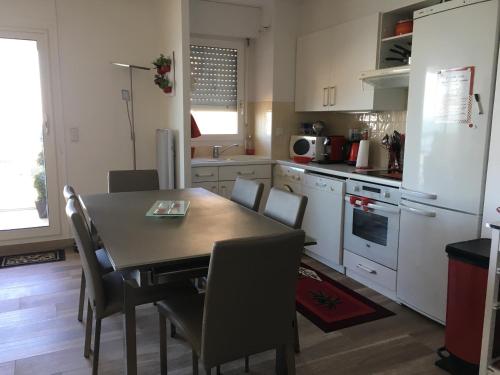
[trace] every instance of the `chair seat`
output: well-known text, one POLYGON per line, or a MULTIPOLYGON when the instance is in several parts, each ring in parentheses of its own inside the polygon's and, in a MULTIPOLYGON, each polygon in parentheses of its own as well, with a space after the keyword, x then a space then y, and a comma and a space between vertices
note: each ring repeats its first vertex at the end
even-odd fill
POLYGON ((165 316, 184 334, 187 341, 189 341, 193 349, 199 356, 201 351, 201 346, 202 328, 205 294, 196 294, 198 295, 184 296, 176 296, 158 302, 157 306, 160 313, 165 316))
POLYGON ((113 271, 113 267, 110 260, 106 250, 104 249, 99 249, 95 251, 97 259, 101 270, 102 275, 113 271))
MULTIPOLYGON (((138 306, 143 304, 155 302, 163 298, 172 296, 172 298, 187 295, 196 295, 198 292, 189 280, 173 282, 163 285, 159 285, 152 287, 137 288, 134 305, 138 306)), ((103 287, 107 303, 104 309, 104 316, 108 316, 122 311, 124 298, 123 295, 123 288, 124 278, 130 279, 137 274, 133 271, 129 272, 120 272, 114 271, 103 275, 103 287)))

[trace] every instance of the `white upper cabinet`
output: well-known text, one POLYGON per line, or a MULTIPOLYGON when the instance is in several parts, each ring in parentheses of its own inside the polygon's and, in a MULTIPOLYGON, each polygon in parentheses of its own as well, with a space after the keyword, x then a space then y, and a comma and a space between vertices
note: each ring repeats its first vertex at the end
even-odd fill
POLYGON ((375 89, 369 85, 365 85, 358 79, 362 71, 376 69, 380 34, 380 14, 375 14, 341 24, 329 29, 304 36, 299 38, 297 43, 296 88, 295 107, 296 111, 351 111, 374 110, 399 110, 405 108, 407 93, 405 89, 375 89))
POLYGON ((325 111, 328 104, 328 88, 332 70, 331 63, 333 52, 331 37, 332 33, 330 29, 308 35, 298 39, 297 46, 296 77, 296 97, 295 101, 296 111, 325 111))

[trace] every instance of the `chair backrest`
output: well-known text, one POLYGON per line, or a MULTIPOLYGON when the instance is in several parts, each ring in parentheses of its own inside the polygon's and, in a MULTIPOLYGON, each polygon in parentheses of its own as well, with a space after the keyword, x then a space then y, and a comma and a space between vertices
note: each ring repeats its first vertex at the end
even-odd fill
POLYGON ((69 185, 65 185, 63 189, 63 195, 67 203, 70 199, 74 201, 74 205, 79 214, 84 218, 84 223, 85 227, 90 235, 94 249, 98 249, 98 244, 94 242, 94 240, 92 237, 92 226, 89 219, 85 213, 79 198, 75 191, 73 187, 69 185))
POLYGON ((108 171, 108 193, 127 192, 138 191, 159 190, 159 179, 157 170, 118 170, 116 171, 108 171))
POLYGON ((201 356, 206 367, 211 367, 256 353, 272 349, 284 344, 293 342, 293 322, 295 315, 295 294, 298 271, 305 235, 301 229, 279 235, 232 240, 217 242, 214 246, 209 267, 205 301, 202 333, 201 356))
POLYGON ((249 180, 238 177, 235 182, 230 199, 235 202, 254 211, 258 211, 260 204, 264 187, 264 184, 251 180, 249 180))
POLYGON ((69 199, 66 205, 66 212, 79 252, 84 273, 86 280, 86 286, 89 297, 99 316, 102 312, 105 305, 105 297, 99 265, 93 246, 92 240, 85 224, 85 219, 78 210, 75 203, 76 199, 69 199))
POLYGON ((301 228, 304 215, 308 199, 304 196, 291 193, 280 189, 272 188, 269 195, 264 212, 264 215, 282 223, 295 229, 301 228))

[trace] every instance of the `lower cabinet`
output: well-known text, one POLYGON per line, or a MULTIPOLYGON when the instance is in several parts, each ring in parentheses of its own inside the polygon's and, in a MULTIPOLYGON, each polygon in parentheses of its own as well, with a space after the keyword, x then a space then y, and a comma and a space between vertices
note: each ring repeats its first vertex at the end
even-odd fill
POLYGON ((192 167, 193 182, 191 187, 199 187, 203 188, 228 199, 230 198, 237 177, 253 180, 264 184, 264 190, 259 211, 263 211, 271 188, 271 165, 247 165, 233 166, 209 167, 192 167))

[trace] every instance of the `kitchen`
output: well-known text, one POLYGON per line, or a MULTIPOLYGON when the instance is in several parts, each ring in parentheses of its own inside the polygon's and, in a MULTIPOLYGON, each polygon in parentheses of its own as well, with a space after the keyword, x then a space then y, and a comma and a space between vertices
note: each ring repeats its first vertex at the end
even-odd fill
POLYGON ((0 0, 0 51, 11 42, 31 42, 31 55, 20 60, 14 53, 0 62, 0 96, 8 103, 16 97, 23 110, 2 106, 0 115, 13 112, 9 127, 0 122, 0 167, 10 165, 0 203, 0 374, 168 373, 183 373, 211 372, 224 373, 337 374, 500 374, 496 318, 500 262, 500 197, 500 95, 495 95, 499 84, 500 0, 107 0, 0 0), (273 257, 270 251, 284 246, 254 246, 261 254, 222 272, 233 279, 219 284, 221 300, 211 308, 232 308, 218 325, 214 348, 223 355, 243 345, 243 352, 209 362, 188 329, 171 315, 166 297, 135 301, 129 287, 162 286, 172 274, 184 283, 188 296, 209 296, 212 249, 222 241, 303 232, 303 241, 295 241, 297 260, 286 288, 281 266, 292 263, 288 256, 273 257), (88 269, 99 270, 98 282, 121 280, 105 292, 111 310, 99 310, 88 269), (31 144, 25 143, 29 133, 18 114, 29 111, 39 79, 42 114, 34 120, 31 144), (266 341, 273 327, 286 323, 286 347, 244 348, 248 343, 266 341), (22 165, 12 150, 26 147, 33 156, 22 184, 16 166, 22 165), (247 330, 233 340, 219 340, 230 327, 247 330), (287 304, 290 321, 272 314, 287 304), (130 172, 130 181, 113 183, 111 177, 130 172), (25 212, 35 213, 34 225, 21 220, 25 212), (99 266, 85 264, 86 256, 97 260, 99 266))
MULTIPOLYGON (((498 29, 498 3, 477 1, 455 2, 425 1, 354 19, 297 37, 295 62, 295 92, 293 108, 278 101, 272 103, 272 124, 265 124, 254 118, 254 139, 258 163, 265 164, 265 157, 273 161, 272 186, 307 196, 309 200, 303 224, 304 230, 318 241, 317 245, 306 248, 306 254, 333 269, 441 324, 446 322, 448 256, 444 249, 450 244, 490 236, 486 223, 498 218, 492 208, 497 201, 492 191, 497 172, 488 163, 488 153, 495 160, 496 140, 489 141, 497 65, 498 29), (463 28, 465 19, 475 20, 477 26, 463 28)), ((202 168, 218 165, 220 190, 220 171, 236 161, 194 157, 193 162, 193 186, 203 186, 199 178, 202 168)), ((257 178, 249 155, 241 174, 247 178, 266 179, 268 191, 271 178, 269 170, 257 178)), ((213 183, 212 190, 229 197, 230 190, 219 191, 213 183)))

